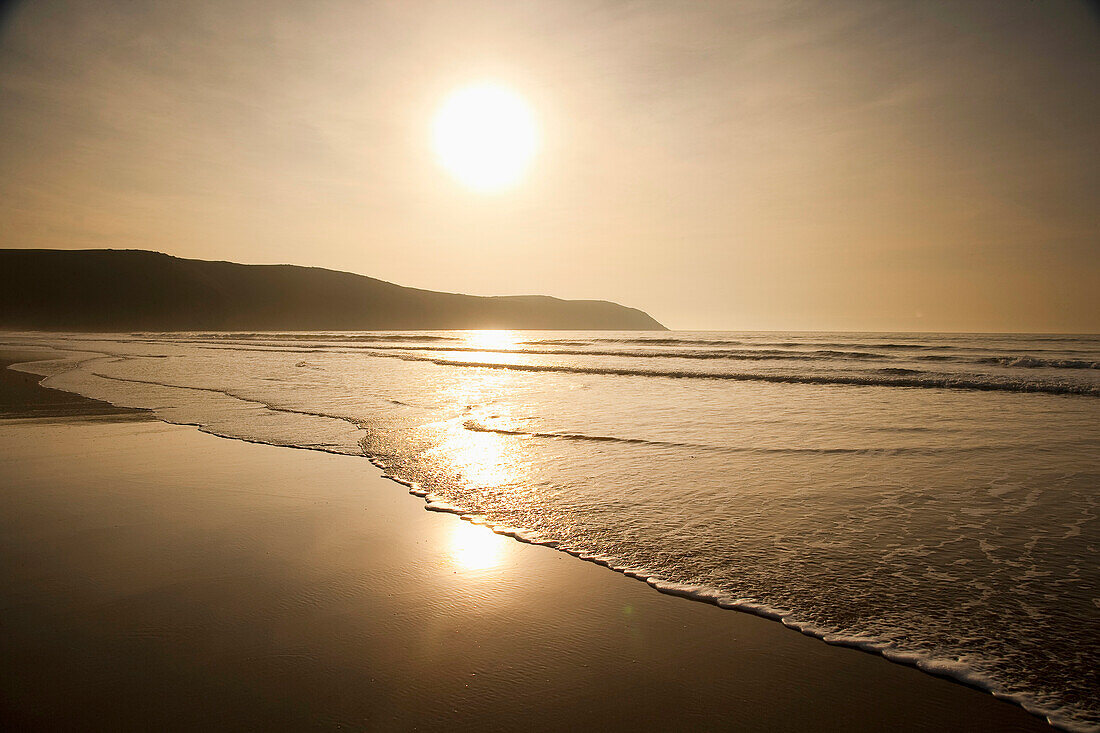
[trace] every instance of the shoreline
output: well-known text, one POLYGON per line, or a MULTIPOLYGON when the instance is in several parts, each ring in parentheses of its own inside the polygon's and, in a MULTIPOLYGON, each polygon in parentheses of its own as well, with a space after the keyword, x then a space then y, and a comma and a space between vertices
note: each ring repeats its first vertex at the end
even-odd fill
MULTIPOLYGON (((444 518, 404 499, 376 469, 346 456, 310 451, 287 452, 277 447, 218 438, 194 429, 151 420, 141 414, 126 422, 58 421, 55 416, 7 421, 5 461, 28 482, 40 481, 26 466, 47 466, 69 500, 95 503, 81 485, 82 478, 64 474, 86 460, 81 453, 66 456, 57 439, 49 447, 36 444, 28 437, 65 433, 87 450, 94 445, 104 465, 83 468, 110 469, 126 456, 149 455, 128 495, 140 499, 152 484, 186 485, 222 461, 235 469, 236 495, 248 499, 233 512, 263 506, 272 496, 260 487, 287 486, 287 474, 308 475, 313 468, 332 473, 335 480, 306 494, 309 507, 339 500, 376 518, 356 528, 359 540, 383 533, 414 547, 396 566, 426 574, 421 585, 401 589, 406 601, 394 613, 423 617, 437 601, 423 588, 438 586, 449 570, 460 581, 448 590, 456 616, 483 622, 465 627, 476 643, 459 644, 461 656, 494 647, 488 659, 519 666, 514 654, 527 638, 544 638, 542 662, 528 654, 519 655, 549 681, 568 686, 579 675, 596 690, 602 708, 591 703, 590 691, 554 699, 568 707, 522 721, 522 716, 546 703, 506 678, 477 693, 502 704, 525 703, 499 718, 488 718, 489 707, 472 716, 435 709, 430 724, 482 726, 503 720, 532 727, 565 717, 580 725, 623 728, 656 723, 655 697, 671 698, 671 713, 692 715, 705 725, 790 730, 838 727, 853 730, 1050 730, 1047 724, 1022 708, 947 677, 851 648, 824 644, 752 613, 729 614, 713 603, 684 603, 675 592, 629 582, 631 574, 597 572, 598 559, 576 564, 572 555, 480 529, 454 515, 444 518), (660 634, 644 634, 652 647, 608 639, 644 618, 660 627, 660 634), (515 593, 517 584, 523 590, 512 615, 486 620, 483 607, 495 598, 515 593), (473 538, 473 562, 454 560, 469 550, 452 547, 456 524, 498 539, 473 538), (494 544, 493 552, 509 559, 478 569, 477 546, 494 544), (590 679, 577 664, 590 655, 609 676, 590 679), (594 611, 609 604, 621 612, 611 620, 594 611), (495 590, 488 594, 478 585, 498 571, 507 577, 490 577, 495 590), (625 690, 612 679, 618 674, 639 683, 625 690), (424 569, 425 554, 445 563, 424 569), (380 503, 391 513, 388 519, 373 511, 380 503), (639 655, 648 662, 639 676, 639 655), (514 636, 518 624, 529 634, 514 636), (545 661, 564 656, 568 664, 545 661), (365 491, 350 484, 374 484, 365 491), (730 699, 744 704, 730 709, 730 699), (512 634, 511 645, 500 642, 512 634)), ((342 577, 379 577, 378 568, 360 558, 331 559, 322 554, 313 560, 342 577)), ((339 608, 347 586, 314 588, 314 611, 339 608)), ((260 529, 243 550, 262 554, 280 546, 280 538, 260 529)), ((417 707, 379 724, 400 727, 426 712, 417 707)), ((349 676, 362 676, 350 659, 321 644, 349 676)), ((392 641, 367 632, 368 646, 381 648, 392 657, 392 641)), ((297 517, 307 516, 316 535, 327 530, 307 508, 297 507, 297 517)), ((354 613, 343 618, 343 630, 364 631, 354 613)), ((169 523, 196 521, 169 511, 161 518, 169 523)), ((375 591, 360 595, 366 605, 384 603, 375 591)), ((438 671, 431 666, 414 671, 416 680, 438 671)), ((471 692, 458 692, 455 703, 469 705, 471 692)), ((417 636, 415 624, 404 629, 404 643, 417 636)), ((340 698, 338 708, 358 709, 353 700, 340 698)), ((215 516, 228 510, 216 503, 205 508, 215 516)), ((387 704, 408 694, 392 691, 387 704)), ((238 600, 250 605, 264 594, 238 600)), ((326 712, 302 699, 312 712, 326 712)), ((344 522, 343 514, 327 519, 344 522)))
POLYGON ((0 419, 66 418, 110 417, 136 419, 156 419, 151 411, 116 406, 104 401, 88 398, 78 394, 51 388, 41 384, 44 378, 40 375, 10 368, 14 365, 43 360, 47 348, 12 349, 0 347, 0 419))
MULTIPOLYGON (((385 466, 370 456, 366 456, 382 473, 381 477, 405 487, 409 494, 422 500, 425 510, 455 517, 521 543, 550 549, 643 583, 658 593, 749 615, 773 622, 830 646, 859 651, 893 664, 917 670, 927 675, 953 683, 1014 705, 1058 730, 1075 731, 1073 727, 1061 726, 1051 720, 1042 711, 1031 708, 1018 696, 1002 694, 992 689, 992 683, 963 665, 961 670, 938 660, 893 649, 888 644, 867 637, 837 637, 812 625, 789 621, 792 612, 753 601, 733 600, 731 596, 710 586, 684 584, 667 580, 645 569, 615 564, 612 560, 601 555, 592 555, 562 547, 557 541, 547 541, 531 535, 524 530, 491 524, 481 515, 468 513, 454 506, 415 484, 389 474, 385 466)), ((231 440, 248 440, 210 433, 231 440)))

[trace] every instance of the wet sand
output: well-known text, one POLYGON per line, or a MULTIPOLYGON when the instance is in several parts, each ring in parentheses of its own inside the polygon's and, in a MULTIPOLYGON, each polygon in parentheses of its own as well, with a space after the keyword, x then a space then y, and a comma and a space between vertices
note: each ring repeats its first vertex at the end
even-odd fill
POLYGON ((144 415, 152 419, 152 415, 145 411, 119 407, 76 394, 39 386, 42 376, 8 369, 11 364, 45 359, 60 356, 58 352, 45 349, 29 350, 24 351, 0 350, 0 418, 68 417, 81 418, 104 416, 131 416, 144 415))
POLYGON ((529 730, 644 729, 987 731, 1051 730, 1043 721, 994 697, 855 650, 829 646, 761 618, 657 593, 643 583, 544 547, 520 544, 447 515, 423 511, 423 504, 362 459, 237 442, 146 419, 73 419, 98 405, 70 408, 66 420, 53 415, 0 421, 0 665, 0 725, 7 729, 299 729, 309 727, 387 730, 521 729, 529 730))

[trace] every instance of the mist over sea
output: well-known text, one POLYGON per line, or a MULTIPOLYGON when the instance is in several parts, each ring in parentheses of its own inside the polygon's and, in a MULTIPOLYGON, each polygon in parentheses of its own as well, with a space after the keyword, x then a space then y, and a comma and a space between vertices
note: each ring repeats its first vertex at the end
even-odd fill
POLYGON ((375 333, 236 333, 94 336, 4 335, 5 344, 56 347, 59 359, 21 367, 47 376, 46 385, 127 406, 153 409, 159 417, 229 437, 369 457, 437 509, 471 515, 501 531, 607 564, 659 588, 770 616, 829 642, 856 645, 994 691, 1075 730, 1100 727, 1100 523, 1097 518, 1100 477, 1100 337, 1039 335, 554 332, 383 332, 375 333))

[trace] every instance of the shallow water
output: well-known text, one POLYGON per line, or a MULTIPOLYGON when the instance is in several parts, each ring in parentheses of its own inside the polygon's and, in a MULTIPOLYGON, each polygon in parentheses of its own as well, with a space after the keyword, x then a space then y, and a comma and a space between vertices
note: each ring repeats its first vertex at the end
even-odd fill
POLYGON ((1093 729, 1100 725, 1100 523, 1096 519, 1100 459, 1100 337, 894 334, 495 332, 384 333, 349 334, 198 334, 52 337, 7 335, 7 343, 52 345, 66 350, 65 360, 33 365, 49 385, 127 406, 153 408, 165 420, 199 425, 213 433, 270 443, 369 456, 439 508, 481 516, 491 526, 629 571, 661 588, 765 614, 834 643, 855 644, 1009 696, 1066 728, 1093 729))

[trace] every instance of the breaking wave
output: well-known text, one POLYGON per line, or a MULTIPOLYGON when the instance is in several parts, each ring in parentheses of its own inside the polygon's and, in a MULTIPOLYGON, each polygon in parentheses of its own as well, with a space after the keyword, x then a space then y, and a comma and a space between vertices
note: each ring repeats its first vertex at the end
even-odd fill
POLYGON ((836 385, 995 391, 1093 397, 1100 396, 1100 386, 1074 383, 1059 383, 976 375, 964 376, 914 372, 913 376, 898 375, 846 374, 777 374, 742 372, 704 372, 677 370, 650 370, 626 368, 531 364, 517 364, 459 361, 405 355, 398 357, 406 360, 425 361, 441 366, 492 369, 527 372, 561 373, 637 377, 660 377, 674 379, 749 381, 783 384, 836 385))

